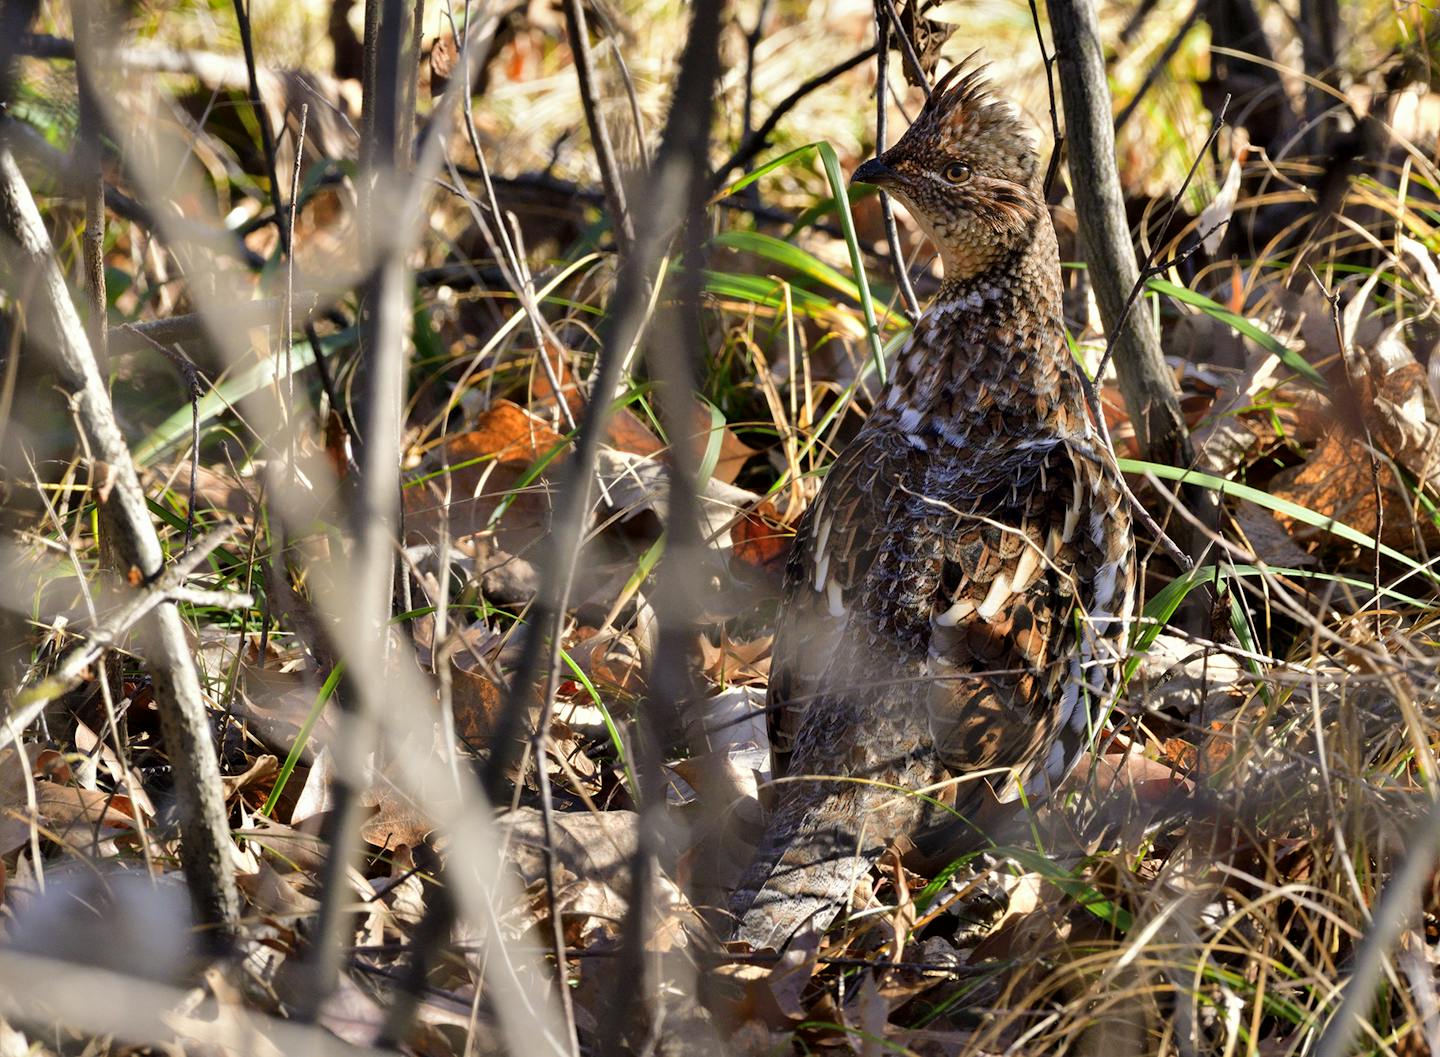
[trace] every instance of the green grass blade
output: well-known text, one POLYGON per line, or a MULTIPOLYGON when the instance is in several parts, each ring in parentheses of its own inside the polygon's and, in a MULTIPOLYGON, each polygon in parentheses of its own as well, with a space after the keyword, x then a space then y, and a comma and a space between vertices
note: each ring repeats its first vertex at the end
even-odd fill
POLYGON ((1272 495, 1256 488, 1203 473, 1140 460, 1122 458, 1117 461, 1123 473, 1147 474, 1184 484, 1194 484, 1252 502, 1371 550, 1376 550, 1440 586, 1440 575, 1425 565, 1343 522, 1327 517, 1293 502, 1272 495))
POLYGON ((720 191, 711 198, 710 205, 735 194, 772 172, 783 167, 793 161, 807 156, 819 148, 820 142, 800 146, 767 162, 720 191))
MULTIPOLYGON (((284 357, 266 356, 219 384, 199 399, 198 406, 199 421, 202 426, 248 396, 285 377, 284 357)), ((192 411, 187 403, 163 422, 136 446, 134 456, 137 466, 147 466, 173 446, 189 439, 192 428, 192 411)), ((290 362, 292 374, 313 365, 314 352, 308 341, 298 341, 293 346, 290 362)), ((327 352, 354 341, 358 331, 352 327, 321 339, 321 344, 327 352)))
POLYGON ((876 371, 881 383, 887 381, 884 353, 857 235, 847 193, 846 183, 833 147, 828 143, 822 142, 817 145, 837 206, 837 211, 859 293, 876 371))
POLYGON ((856 284, 808 252, 793 244, 760 232, 733 230, 717 234, 710 242, 714 245, 753 255, 794 271, 853 300, 859 301, 860 293, 856 284))
POLYGON ((1229 310, 1207 296, 1160 278, 1153 278, 1147 281, 1147 288, 1199 309, 1206 314, 1226 324, 1238 332, 1252 339, 1263 348, 1277 356, 1286 366, 1305 378, 1321 391, 1327 391, 1329 387, 1323 376, 1296 352, 1248 319, 1229 310))
POLYGON ((338 662, 318 691, 316 699, 301 727, 282 767, 271 791, 260 811, 261 815, 270 817, 290 778, 301 754, 308 742, 314 726, 322 713, 325 705, 336 690, 344 670, 343 662, 338 662))

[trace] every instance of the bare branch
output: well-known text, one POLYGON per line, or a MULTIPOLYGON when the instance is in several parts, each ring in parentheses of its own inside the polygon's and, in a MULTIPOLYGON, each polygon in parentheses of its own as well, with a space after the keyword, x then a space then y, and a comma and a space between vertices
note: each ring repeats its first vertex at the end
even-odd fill
MULTIPOLYGON (((71 394, 89 440, 102 511, 115 535, 120 557, 146 581, 160 575, 165 560, 128 447, 116 421, 106 387, 54 256, 42 219, 7 144, 0 144, 0 230, 13 243, 14 274, 40 276, 30 287, 26 317, 51 352, 62 383, 71 394)), ((197 915, 217 940, 228 937, 239 918, 239 898, 234 882, 228 825, 217 758, 210 734, 206 706, 182 620, 173 603, 162 601, 144 624, 148 667, 152 675, 166 746, 175 775, 182 830, 181 854, 197 915)))
POLYGON ((1127 321, 1123 305, 1139 277, 1115 162, 1113 121, 1097 19, 1091 0, 1057 0, 1049 6, 1052 28, 1060 58, 1060 79, 1066 119, 1072 182, 1089 271, 1107 332, 1114 335, 1118 376, 1142 450, 1154 461, 1180 466, 1190 465, 1190 447, 1175 384, 1165 364, 1156 326, 1147 316, 1127 321))
MULTIPOLYGON (((898 284, 906 313, 912 323, 920 317, 921 309, 910 278, 908 265, 902 250, 892 204, 889 196, 883 188, 878 191, 884 225, 898 284)), ((887 145, 888 101, 888 43, 889 27, 885 16, 878 5, 875 10, 877 66, 876 93, 876 154, 883 153, 887 145)))
POLYGON ((568 38, 578 81, 582 105, 599 167, 602 183, 609 206, 615 238, 621 255, 626 255, 634 241, 634 228, 626 200, 623 182, 607 126, 599 108, 599 92, 596 82, 586 20, 581 0, 565 0, 564 5, 568 38))

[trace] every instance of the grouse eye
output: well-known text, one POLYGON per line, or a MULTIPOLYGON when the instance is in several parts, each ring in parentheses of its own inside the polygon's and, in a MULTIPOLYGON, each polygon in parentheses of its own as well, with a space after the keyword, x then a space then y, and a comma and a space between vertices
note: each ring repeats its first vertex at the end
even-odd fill
POLYGON ((942 172, 943 178, 948 182, 954 184, 963 184, 971 178, 972 172, 970 166, 962 162, 951 162, 945 166, 942 172))

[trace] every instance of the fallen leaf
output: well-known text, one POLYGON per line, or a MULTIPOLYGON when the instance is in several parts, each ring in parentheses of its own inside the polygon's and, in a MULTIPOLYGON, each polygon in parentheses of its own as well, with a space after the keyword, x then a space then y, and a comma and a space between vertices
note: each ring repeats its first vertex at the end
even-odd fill
POLYGON ((1259 508, 1247 502, 1241 504, 1235 514, 1235 519, 1247 543, 1257 558, 1273 568, 1306 568, 1315 564, 1314 556, 1299 546, 1281 522, 1271 512, 1259 508))
POLYGON ((24 845, 30 838, 31 825, 27 803, 26 774, 34 775, 36 758, 42 753, 37 745, 26 745, 23 758, 12 745, 0 750, 0 857, 24 845))
POLYGON ((1246 148, 1242 145, 1230 162, 1225 178, 1216 194, 1201 212, 1196 227, 1201 236, 1206 253, 1213 256, 1217 252, 1224 237, 1236 205, 1241 180, 1242 164, 1246 148))
MULTIPOLYGON (((607 811, 599 813, 577 812, 554 812, 553 817, 556 861, 578 877, 600 880, 621 891, 628 890, 629 869, 635 853, 638 814, 628 811, 607 811)), ((510 858, 526 886, 544 877, 545 832, 542 814, 534 808, 521 808, 501 815, 497 821, 510 847, 510 858)))
POLYGON ((255 844, 269 856, 278 869, 314 874, 323 868, 325 861, 324 848, 317 836, 262 816, 256 816, 249 828, 235 831, 235 835, 255 844))
POLYGON ((458 49, 453 35, 446 34, 437 37, 432 44, 429 52, 430 92, 432 99, 437 99, 444 93, 458 58, 458 49))
POLYGON ((415 848, 435 829, 433 822, 409 798, 388 781, 377 779, 376 783, 361 796, 363 806, 374 808, 374 814, 360 825, 360 836, 370 845, 392 851, 401 848, 415 848))
POLYGON ((501 689, 492 679, 486 666, 471 653, 463 649, 456 652, 452 660, 453 670, 451 701, 455 734, 461 745, 473 751, 488 748, 498 722, 501 705, 501 689))
MULTIPOLYGON (((652 512, 662 525, 668 521, 669 468, 657 458, 638 456, 602 446, 597 456, 597 472, 604 483, 610 507, 619 513, 622 521, 627 521, 642 512, 652 512)), ((723 482, 712 475, 699 494, 699 514, 701 537, 711 549, 727 556, 733 548, 732 526, 741 512, 759 504, 759 495, 723 482)))
POLYGON ((316 913, 320 907, 319 901, 301 892, 299 886, 310 882, 304 875, 295 873, 281 874, 272 867, 268 861, 260 859, 257 872, 237 875, 236 883, 254 907, 269 918, 291 923, 296 923, 316 913))
POLYGON ((246 771, 238 775, 221 776, 225 799, 228 800, 243 790, 277 773, 279 769, 277 756, 266 754, 254 759, 246 771))
POLYGON ((767 499, 754 508, 744 511, 731 529, 731 537, 733 541, 731 567, 738 575, 757 572, 765 579, 778 581, 782 578, 794 535, 793 528, 785 525, 774 503, 767 499))
MULTIPOLYGON (((558 446, 563 439, 544 419, 507 400, 500 400, 479 416, 472 431, 452 436, 428 455, 421 470, 430 478, 403 490, 408 542, 438 544, 446 483, 444 474, 430 477, 449 465, 450 498, 446 528, 452 541, 458 542, 478 533, 493 532, 494 543, 509 555, 525 555, 548 533, 551 504, 544 475, 521 489, 520 483, 534 464, 558 446), (494 525, 490 524, 503 502, 509 504, 494 525)), ((560 451, 550 469, 563 463, 567 453, 560 451)))
MULTIPOLYGON (((1440 541, 1433 522, 1422 515, 1417 518, 1408 486, 1396 480, 1388 460, 1381 460, 1373 467, 1361 444, 1357 444, 1347 429, 1337 427, 1327 434, 1303 465, 1277 473, 1268 488, 1272 495, 1300 505, 1324 517, 1340 521, 1373 537, 1378 527, 1377 509, 1383 511, 1384 526, 1379 538, 1384 544, 1406 551, 1413 550, 1418 532, 1429 546, 1440 541), (1375 489, 1378 478, 1381 504, 1377 507, 1375 489)), ((1298 543, 1310 543, 1323 548, 1346 548, 1353 546, 1319 527, 1309 525, 1279 512, 1276 516, 1298 543)))
POLYGON ((707 636, 700 636, 700 642, 703 670, 711 680, 722 686, 761 684, 768 682, 774 635, 766 635, 747 641, 735 641, 721 628, 719 645, 712 644, 707 636))
MULTIPOLYGON (((606 427, 605 443, 616 450, 639 456, 664 455, 667 446, 642 418, 628 407, 621 407, 612 413, 606 427)), ((732 484, 746 463, 757 451, 738 439, 727 424, 720 423, 722 434, 713 476, 724 483, 732 484)), ((710 404, 692 396, 691 411, 690 455, 697 463, 706 456, 716 424, 710 404)), ((577 416, 583 411, 585 404, 563 355, 556 352, 551 354, 551 362, 571 412, 577 416)), ((535 395, 534 408, 555 406, 555 392, 546 371, 537 365, 532 385, 535 395)))
POLYGON ((91 851, 101 843, 134 833, 135 823, 128 797, 48 782, 39 782, 36 787, 36 798, 38 821, 44 835, 60 841, 75 851, 91 851))

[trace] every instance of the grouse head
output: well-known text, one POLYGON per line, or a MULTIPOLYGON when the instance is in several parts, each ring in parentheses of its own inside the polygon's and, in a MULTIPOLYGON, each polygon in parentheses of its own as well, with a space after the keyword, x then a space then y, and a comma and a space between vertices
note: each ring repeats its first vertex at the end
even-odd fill
POLYGON ((978 275, 1031 239, 1037 221, 1046 215, 1039 162, 1031 136, 1012 106, 994 97, 989 83, 983 78, 984 66, 972 67, 969 57, 953 68, 936 84, 924 108, 909 129, 892 147, 857 168, 851 181, 879 186, 900 200, 942 252, 947 281, 978 275))

